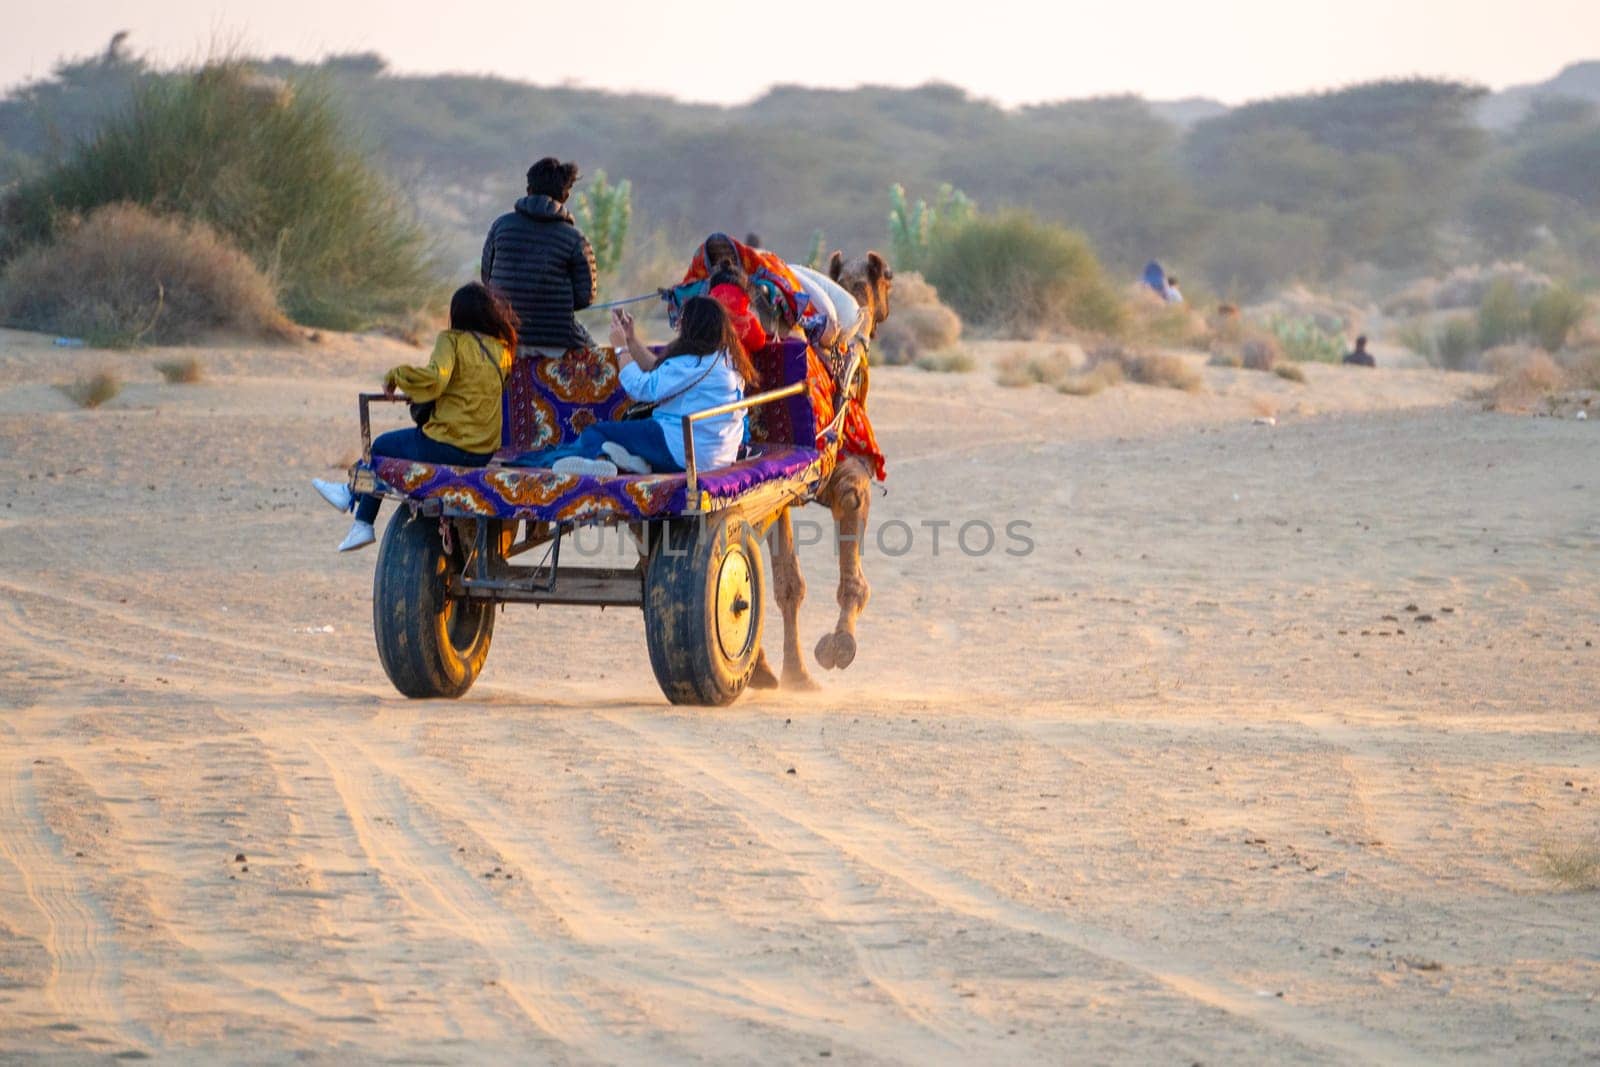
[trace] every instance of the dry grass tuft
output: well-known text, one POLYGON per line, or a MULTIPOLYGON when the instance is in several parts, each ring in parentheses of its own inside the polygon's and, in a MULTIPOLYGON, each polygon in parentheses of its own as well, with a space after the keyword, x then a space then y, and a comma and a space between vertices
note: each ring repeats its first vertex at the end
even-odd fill
POLYGON ((1097 364, 1083 372, 1072 376, 1057 384, 1056 388, 1059 393, 1076 396, 1090 396, 1122 383, 1125 379, 1120 363, 1108 361, 1097 364))
POLYGON ((1277 364, 1272 370, 1279 378, 1305 385, 1307 380, 1303 370, 1298 364, 1290 362, 1277 364))
POLYGON ((961 348, 948 348, 920 356, 914 365, 925 371, 947 373, 968 373, 975 369, 976 363, 972 356, 961 348))
POLYGON ((1571 352, 1564 357, 1562 363, 1568 379, 1574 388, 1593 390, 1600 390, 1600 347, 1571 352))
POLYGON ((1217 321, 1225 328, 1218 330, 1211 345, 1211 365, 1270 372, 1284 360, 1282 345, 1272 333, 1243 322, 1235 314, 1217 321))
POLYGON ((1600 890, 1600 846, 1592 845, 1562 846, 1548 845, 1540 852, 1539 860, 1545 874, 1558 884, 1570 890, 1587 891, 1600 890))
POLYGON ((0 280, 0 320, 26 329, 43 330, 81 338, 99 347, 125 347, 141 343, 184 343, 216 331, 289 340, 296 332, 277 306, 273 285, 245 255, 205 224, 158 216, 132 204, 113 204, 64 229, 54 243, 29 249, 11 261, 0 280))
POLYGON ((998 384, 1006 387, 1015 388, 1038 384, 1056 386, 1072 377, 1078 368, 1070 349, 1059 346, 1048 347, 1038 346, 1003 357, 998 363, 996 377, 998 384))
POLYGON ((157 362, 154 366, 168 384, 192 384, 200 382, 203 377, 203 369, 198 360, 192 357, 188 359, 157 362))
POLYGON ((1117 342, 1102 342, 1090 352, 1089 364, 1090 370, 1106 363, 1114 363, 1118 365, 1123 376, 1133 382, 1146 385, 1179 389, 1185 391, 1199 391, 1204 384, 1200 374, 1182 357, 1168 353, 1148 353, 1128 348, 1117 342))
POLYGON ((927 356, 954 348, 962 335, 962 322, 957 313, 941 302, 936 289, 915 272, 906 272, 895 276, 890 317, 880 325, 874 339, 874 350, 886 365, 920 364, 927 356))
POLYGON ((69 384, 56 386, 59 390, 81 408, 97 408, 117 396, 123 387, 118 377, 109 371, 99 371, 87 377, 80 378, 69 384))
POLYGON ((1246 370, 1269 371, 1275 368, 1282 359, 1282 350, 1277 340, 1270 335, 1262 334, 1255 334, 1245 338, 1241 345, 1242 364, 1246 370))
POLYGON ((1553 358, 1541 350, 1519 345, 1506 345, 1484 354, 1483 361, 1485 368, 1498 375, 1498 380, 1481 394, 1491 410, 1524 410, 1569 386, 1567 374, 1553 358))

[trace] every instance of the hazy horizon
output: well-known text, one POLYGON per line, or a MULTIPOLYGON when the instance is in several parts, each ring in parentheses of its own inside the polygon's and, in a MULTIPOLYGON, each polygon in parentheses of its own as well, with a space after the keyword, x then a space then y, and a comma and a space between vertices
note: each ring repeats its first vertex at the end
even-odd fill
POLYGON ((161 63, 192 61, 219 47, 307 60, 344 52, 378 51, 402 74, 487 74, 542 85, 571 84, 590 89, 661 94, 692 102, 738 105, 780 83, 843 89, 869 84, 905 87, 943 81, 1007 106, 1127 92, 1162 101, 1204 96, 1229 104, 1383 78, 1419 75, 1461 79, 1496 89, 1548 79, 1568 64, 1600 54, 1600 6, 1573 0, 1528 0, 1511 15, 1496 3, 1457 3, 1443 23, 1437 3, 1362 1, 1297 6, 1238 0, 1205 7, 1162 0, 1097 15, 1094 25, 1077 25, 1064 11, 1037 15, 1019 0, 994 0, 978 21, 952 3, 884 4, 871 9, 812 4, 817 30, 798 29, 785 45, 769 25, 721 17, 697 21, 638 0, 611 3, 618 40, 608 47, 598 33, 562 28, 546 46, 538 25, 551 20, 521 5, 484 0, 471 18, 420 5, 410 16, 369 0, 332 7, 303 0, 286 0, 271 12, 236 0, 117 4, 106 0, 61 0, 44 17, 33 8, 0 41, 0 90, 45 76, 62 59, 99 53, 117 30, 130 30, 129 49, 161 63))

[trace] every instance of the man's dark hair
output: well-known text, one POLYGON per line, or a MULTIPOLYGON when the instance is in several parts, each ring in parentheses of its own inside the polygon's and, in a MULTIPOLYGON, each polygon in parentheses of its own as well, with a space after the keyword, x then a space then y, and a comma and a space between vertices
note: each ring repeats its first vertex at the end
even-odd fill
POLYGON ((1368 339, 1366 335, 1359 335, 1355 341, 1355 346, 1357 350, 1364 349, 1368 342, 1368 339))
POLYGON ((561 161, 554 157, 545 157, 534 163, 527 173, 527 191, 529 195, 540 195, 547 196, 559 203, 565 203, 581 173, 576 163, 561 161))

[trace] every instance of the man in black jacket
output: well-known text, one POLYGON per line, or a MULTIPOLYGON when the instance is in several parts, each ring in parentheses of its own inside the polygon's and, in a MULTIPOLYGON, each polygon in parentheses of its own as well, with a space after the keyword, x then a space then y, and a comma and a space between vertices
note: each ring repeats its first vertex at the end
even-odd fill
POLYGON ((574 317, 575 312, 590 306, 597 296, 597 274, 593 250, 564 205, 580 173, 576 164, 547 157, 536 162, 527 173, 527 196, 517 201, 513 211, 499 217, 490 228, 482 251, 481 281, 506 296, 519 316, 519 347, 558 356, 569 349, 595 346, 588 332, 574 317))

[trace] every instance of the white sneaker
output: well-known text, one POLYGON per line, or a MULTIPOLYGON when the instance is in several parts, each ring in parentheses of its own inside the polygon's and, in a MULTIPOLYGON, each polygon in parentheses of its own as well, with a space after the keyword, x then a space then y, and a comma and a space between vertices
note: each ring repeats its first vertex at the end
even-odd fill
POLYGON ((373 524, 357 520, 353 524, 344 540, 338 547, 338 552, 348 552, 363 548, 375 542, 375 532, 373 524))
POLYGON ((618 476, 618 467, 608 460, 572 456, 555 460, 550 469, 556 473, 594 476, 604 478, 612 478, 618 476))
POLYGON ((642 458, 632 453, 619 443, 612 441, 608 441, 601 444, 602 451, 615 463, 619 470, 637 474, 649 474, 653 472, 651 465, 642 458))
POLYGON ((321 497, 336 509, 342 512, 350 511, 354 502, 354 497, 347 484, 314 478, 312 484, 321 497))

